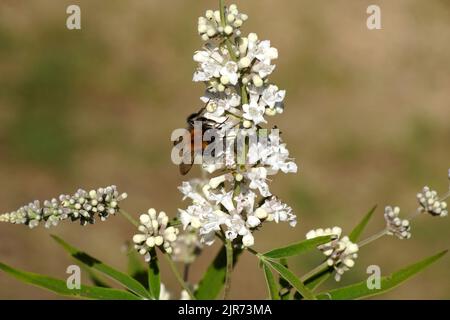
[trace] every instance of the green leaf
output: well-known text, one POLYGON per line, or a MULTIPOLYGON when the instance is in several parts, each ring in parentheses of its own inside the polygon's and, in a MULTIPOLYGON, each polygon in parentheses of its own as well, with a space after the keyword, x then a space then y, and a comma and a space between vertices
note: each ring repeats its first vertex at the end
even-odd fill
POLYGON ((381 294, 386 292, 396 287, 418 273, 423 270, 446 254, 447 250, 427 258, 393 273, 389 276, 381 278, 381 289, 372 289, 372 290, 367 287, 367 281, 363 281, 358 283, 341 288, 318 294, 317 297, 320 299, 346 300, 351 299, 360 299, 381 294))
POLYGON ((160 278, 160 272, 157 254, 156 255, 156 250, 153 248, 150 252, 151 259, 149 263, 148 272, 148 278, 149 290, 151 294, 151 295, 154 299, 159 300, 160 294, 160 289, 161 285, 160 278))
POLYGON ((28 272, 13 268, 0 262, 0 269, 21 281, 26 283, 52 291, 60 295, 80 298, 112 300, 139 300, 139 297, 129 292, 115 289, 97 287, 93 287, 81 285, 80 289, 68 289, 66 281, 61 280, 38 274, 28 272))
POLYGON ((322 271, 318 273, 313 275, 307 279, 303 280, 306 287, 312 291, 316 290, 316 289, 330 277, 334 269, 332 267, 328 267, 322 271))
POLYGON ((359 240, 360 237, 371 218, 377 207, 377 205, 375 205, 363 218, 360 222, 352 231, 349 236, 349 239, 354 243, 359 240))
MULTIPOLYGON (((202 279, 200 280, 198 288, 194 295, 197 299, 202 300, 210 300, 214 299, 218 296, 221 291, 223 287, 225 282, 226 268, 226 249, 223 245, 221 249, 211 264, 208 268, 202 279)), ((239 256, 243 250, 234 248, 233 253, 233 268, 236 264, 239 256)))
POLYGON ((288 269, 278 262, 266 259, 262 256, 263 257, 259 257, 264 260, 276 271, 296 289, 304 298, 305 299, 310 300, 314 300, 316 299, 314 295, 304 284, 299 278, 288 269))
POLYGON ((111 267, 107 265, 87 254, 70 245, 60 238, 52 234, 52 238, 64 248, 71 256, 91 269, 96 270, 104 274, 138 295, 144 298, 150 299, 151 297, 145 287, 143 286, 136 280, 126 274, 111 267))
MULTIPOLYGON (((290 300, 291 292, 292 287, 289 282, 286 281, 283 277, 279 276, 278 283, 280 288, 279 293, 281 301, 282 300, 290 300)), ((282 258, 281 257, 280 262, 284 267, 288 268, 288 263, 286 258, 282 258)))
POLYGON ((94 285, 98 287, 110 288, 110 286, 99 276, 91 269, 87 267, 82 267, 82 271, 83 270, 88 274, 89 278, 94 285))
POLYGON ((315 249, 320 245, 331 241, 333 237, 331 236, 323 236, 315 238, 304 240, 284 247, 275 249, 270 251, 263 254, 266 258, 276 259, 294 256, 302 254, 310 250, 315 249))
POLYGON ((128 266, 127 270, 128 274, 144 286, 148 288, 148 273, 147 269, 143 263, 142 258, 142 256, 138 254, 136 250, 134 248, 130 247, 128 251, 128 266))
POLYGON ((279 291, 279 289, 276 282, 273 274, 266 262, 262 261, 263 265, 263 269, 267 285, 271 300, 280 300, 279 291))

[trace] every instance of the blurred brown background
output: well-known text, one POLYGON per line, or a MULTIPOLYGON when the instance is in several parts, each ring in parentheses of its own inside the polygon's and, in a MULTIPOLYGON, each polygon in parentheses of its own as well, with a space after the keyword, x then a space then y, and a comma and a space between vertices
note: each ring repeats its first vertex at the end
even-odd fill
MULTIPOLYGON (((217 8, 217 0, 173 1, 147 0, 109 1, 2 0, 0 4, 0 211, 9 212, 34 199, 47 199, 62 193, 73 193, 78 187, 89 188, 114 184, 130 195, 123 207, 136 215, 154 206, 175 216, 177 208, 185 206, 177 189, 183 178, 170 160, 170 135, 173 129, 184 126, 185 117, 202 106, 198 98, 205 88, 191 82, 195 64, 190 57, 202 44, 196 33, 196 18, 209 8, 217 8), (82 11, 82 31, 66 30, 66 9, 69 4, 79 4, 82 11)), ((285 114, 274 119, 302 170, 296 175, 277 175, 271 189, 293 207, 300 219, 294 230, 285 225, 267 225, 256 236, 256 249, 262 251, 300 239, 312 228, 340 225, 348 232, 366 211, 377 202, 379 209, 368 230, 368 235, 383 227, 382 209, 386 204, 400 205, 405 214, 416 209, 415 194, 427 183, 444 193, 448 187, 447 170, 450 166, 450 2, 445 0, 348 1, 304 0, 249 0, 236 2, 250 17, 243 32, 257 31, 261 38, 270 39, 281 54, 272 80, 288 91, 285 114), (383 30, 369 31, 366 27, 366 9, 369 4, 381 5, 383 30)), ((106 222, 82 228, 75 224, 65 223, 49 231, 42 227, 31 231, 23 226, 0 224, 0 261, 31 271, 66 278, 65 269, 72 262, 50 238, 48 233, 55 233, 112 265, 125 269, 126 259, 121 250, 124 241, 130 239, 134 229, 121 217, 113 217, 106 222)), ((450 220, 422 216, 413 225, 413 239, 406 241, 385 238, 363 249, 355 269, 344 276, 344 283, 365 279, 367 265, 379 264, 385 274, 448 247, 450 220)), ((383 298, 450 298, 450 259, 446 257, 427 271, 383 298)), ((265 298, 266 294, 262 275, 253 256, 244 255, 234 273, 233 298, 265 298)), ((55 299, 56 295, 23 284, 0 272, 0 298, 55 299)), ((298 274, 308 271, 321 256, 317 254, 290 261, 298 274)), ((218 247, 213 247, 205 253, 195 266, 191 278, 198 280, 218 247)), ((178 296, 179 288, 166 268, 162 273, 168 288, 178 296)))

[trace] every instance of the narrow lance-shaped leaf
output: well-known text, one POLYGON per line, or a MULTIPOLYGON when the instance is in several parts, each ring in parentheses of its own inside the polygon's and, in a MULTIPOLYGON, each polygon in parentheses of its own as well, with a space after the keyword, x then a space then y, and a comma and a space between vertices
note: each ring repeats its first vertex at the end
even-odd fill
POLYGON ((88 267, 98 271, 104 274, 135 293, 144 298, 151 298, 146 288, 142 286, 139 282, 126 274, 113 268, 94 258, 86 253, 81 251, 76 248, 71 246, 60 238, 56 236, 52 235, 52 238, 64 248, 74 258, 88 267))
POLYGON ((265 253, 263 255, 268 258, 275 259, 283 258, 287 257, 296 256, 317 248, 320 245, 331 241, 333 236, 322 236, 311 239, 304 240, 284 247, 275 249, 265 253))
POLYGON ((309 290, 299 278, 288 269, 278 262, 270 260, 264 259, 266 258, 260 257, 263 259, 276 271, 296 289, 304 298, 305 299, 310 300, 314 300, 315 298, 314 294, 309 290))
POLYGON ((447 250, 446 250, 409 266, 393 273, 389 276, 381 278, 381 284, 380 289, 369 289, 366 281, 361 282, 341 288, 318 294, 317 297, 321 299, 345 300, 350 299, 360 299, 381 294, 386 292, 396 287, 426 268, 430 265, 435 262, 447 253, 447 250))
POLYGON ((311 276, 306 279, 304 279, 304 283, 306 287, 312 291, 316 290, 316 289, 330 277, 334 269, 331 267, 327 267, 315 274, 311 276))
POLYGON ((355 226, 351 233, 350 232, 349 239, 353 242, 354 242, 358 241, 364 230, 371 218, 377 207, 377 205, 375 205, 363 218, 357 226, 355 226))
POLYGON ((94 285, 98 287, 110 288, 110 285, 109 285, 98 275, 91 269, 87 267, 81 268, 87 273, 89 278, 94 285))
POLYGON ((271 300, 280 300, 279 291, 279 289, 272 272, 266 262, 262 261, 263 265, 263 269, 270 297, 271 300))
POLYGON ((154 299, 159 300, 160 294, 161 283, 160 280, 160 272, 157 254, 156 255, 156 251, 153 247, 150 253, 151 259, 149 263, 148 272, 148 278, 149 290, 151 295, 154 299))
MULTIPOLYGON (((199 283, 199 286, 194 295, 197 299, 202 300, 215 299, 219 294, 224 286, 225 281, 226 269, 226 249, 223 245, 221 249, 207 270, 203 277, 199 283)), ((233 267, 236 265, 238 257, 243 251, 239 249, 235 249, 233 252, 233 267)))
POLYGON ((49 290, 63 296, 69 296, 79 298, 107 300, 139 300, 139 297, 129 292, 115 289, 99 287, 94 287, 81 285, 79 289, 69 289, 65 281, 42 275, 28 272, 13 268, 0 262, 0 269, 21 281, 25 283, 49 290))
MULTIPOLYGON (((292 285, 282 277, 280 275, 278 278, 278 283, 280 288, 279 293, 281 301, 282 300, 290 300, 291 294, 292 285)), ((288 263, 286 258, 282 258, 281 257, 280 262, 284 267, 288 268, 288 263)))
POLYGON ((145 287, 148 288, 148 271, 144 264, 143 263, 142 256, 138 254, 138 253, 134 248, 130 247, 128 251, 128 265, 127 270, 128 274, 140 283, 145 287))

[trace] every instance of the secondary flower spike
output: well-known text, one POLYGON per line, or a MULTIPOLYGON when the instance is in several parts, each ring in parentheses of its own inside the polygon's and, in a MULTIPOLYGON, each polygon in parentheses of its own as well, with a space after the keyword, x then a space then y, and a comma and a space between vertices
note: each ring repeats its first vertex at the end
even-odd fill
POLYGON ((128 197, 126 193, 119 194, 116 186, 112 185, 107 187, 89 191, 79 189, 74 195, 60 195, 57 199, 47 200, 42 203, 37 200, 12 212, 0 215, 0 222, 4 222, 27 225, 31 228, 37 227, 40 223, 44 223, 45 227, 56 226, 60 221, 69 219, 73 221, 79 220, 81 225, 92 224, 95 222, 95 216, 97 216, 103 221, 107 219, 109 215, 113 215, 119 211, 119 203, 128 197))

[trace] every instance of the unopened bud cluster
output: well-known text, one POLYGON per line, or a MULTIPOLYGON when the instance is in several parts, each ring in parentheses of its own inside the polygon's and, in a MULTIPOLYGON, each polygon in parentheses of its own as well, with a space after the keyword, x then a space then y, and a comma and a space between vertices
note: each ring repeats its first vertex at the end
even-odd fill
POLYGON ((100 188, 96 190, 86 191, 80 188, 74 195, 60 195, 58 199, 46 200, 42 204, 37 200, 20 208, 16 211, 0 215, 0 222, 4 222, 27 225, 31 228, 38 226, 41 222, 45 224, 45 227, 56 226, 59 222, 70 218, 72 222, 79 220, 81 225, 94 224, 96 214, 103 221, 107 219, 109 215, 113 215, 119 211, 119 202, 127 198, 127 193, 119 194, 116 186, 112 185, 104 188, 100 188))
POLYGON ((208 10, 205 12, 205 16, 199 17, 198 22, 198 32, 201 37, 204 41, 214 38, 220 35, 223 36, 229 36, 233 34, 239 37, 240 33, 240 28, 243 24, 248 18, 247 14, 240 13, 236 5, 234 3, 228 7, 224 8, 224 17, 222 17, 219 10, 208 10))
POLYGON ((422 191, 417 194, 417 198, 420 205, 419 210, 426 212, 434 216, 439 216, 443 217, 448 215, 447 203, 440 200, 436 191, 431 189, 427 186, 425 186, 422 191))
POLYGON ((399 217, 400 211, 400 207, 396 207, 386 206, 384 216, 387 226, 387 235, 394 235, 400 239, 408 239, 412 236, 410 231, 411 229, 410 222, 406 219, 402 219, 399 217))
POLYGON ((355 265, 355 260, 358 256, 357 253, 359 250, 359 246, 351 241, 347 235, 341 238, 342 229, 338 227, 334 227, 332 228, 311 230, 306 235, 307 240, 322 236, 335 235, 336 239, 322 245, 318 246, 318 248, 327 258, 326 262, 329 266, 334 268, 336 272, 335 277, 335 281, 340 281, 343 274, 355 265))
POLYGON ((166 213, 161 211, 158 215, 155 209, 148 209, 148 214, 142 214, 140 217, 140 225, 138 229, 140 233, 133 236, 133 241, 135 245, 135 249, 142 255, 144 255, 147 262, 151 260, 151 256, 150 252, 153 248, 158 247, 165 252, 169 254, 173 252, 172 244, 177 240, 177 236, 179 232, 178 228, 172 226, 168 226, 169 219, 166 213))

